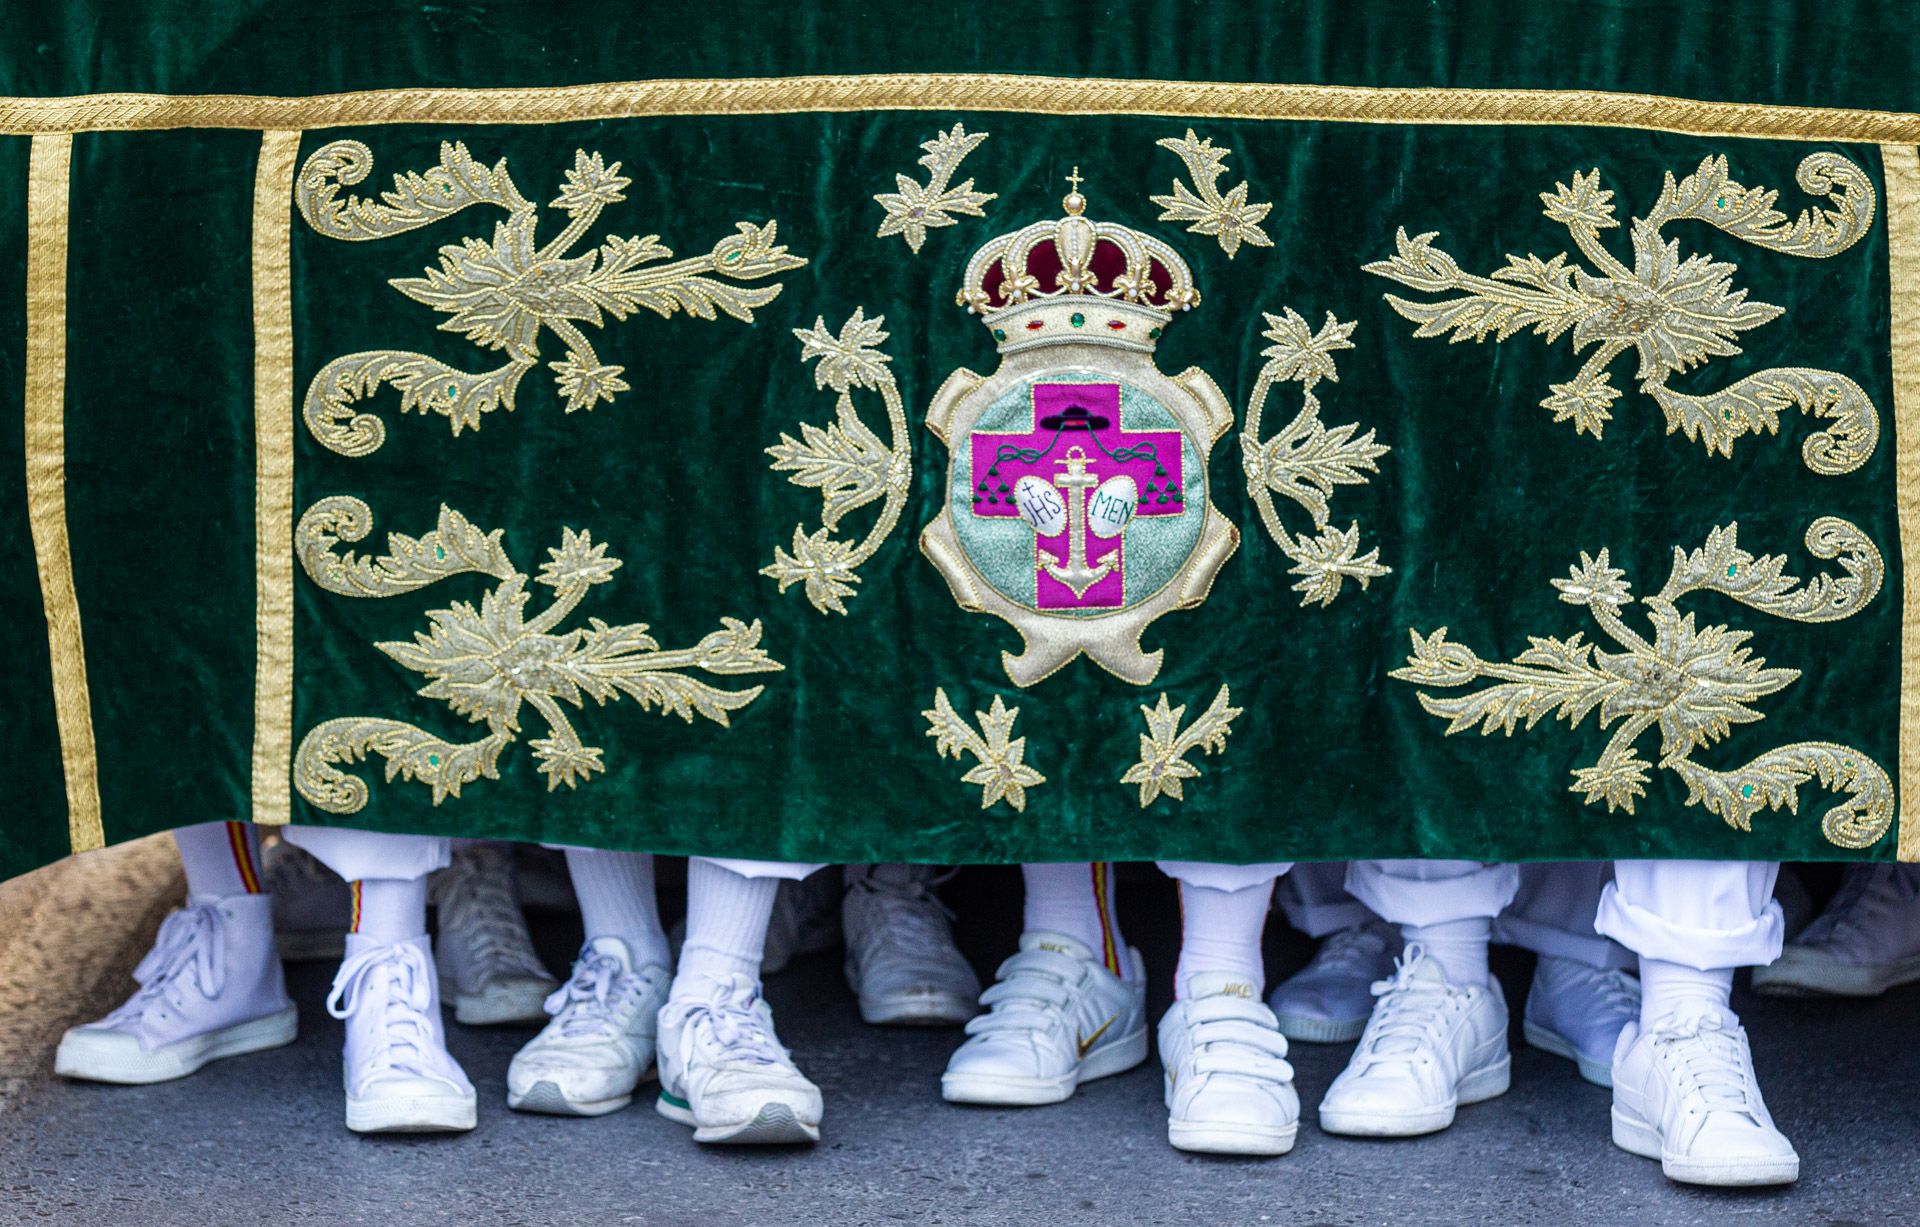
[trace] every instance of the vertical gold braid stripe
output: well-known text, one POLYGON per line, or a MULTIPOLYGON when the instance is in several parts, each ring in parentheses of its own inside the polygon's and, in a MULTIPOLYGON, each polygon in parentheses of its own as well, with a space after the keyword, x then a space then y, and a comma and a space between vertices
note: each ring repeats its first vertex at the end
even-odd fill
POLYGON ((290 251, 292 188, 301 133, 271 129, 263 133, 254 194, 252 232, 252 281, 255 377, 256 487, 256 682, 252 768, 253 821, 277 825, 289 822, 293 708, 293 482, 294 404, 290 251))
POLYGON ((1920 155, 1912 145, 1890 145, 1882 147, 1890 254, 1891 339, 1894 399, 1894 435, 1903 604, 1898 786, 1897 859, 1920 862, 1920 755, 1920 155))
POLYGON ((75 853, 105 846, 96 755, 79 606, 73 579, 65 500, 65 376, 69 191, 72 133, 33 136, 28 171, 27 328, 25 387, 25 434, 28 510, 47 627, 56 716, 67 795, 70 845, 75 853))

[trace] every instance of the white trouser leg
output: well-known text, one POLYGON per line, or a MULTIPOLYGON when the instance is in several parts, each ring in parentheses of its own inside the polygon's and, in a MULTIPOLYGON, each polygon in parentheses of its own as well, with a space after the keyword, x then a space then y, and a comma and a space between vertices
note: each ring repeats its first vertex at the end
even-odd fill
POLYGON ((1198 862, 1163 861, 1156 864, 1160 870, 1177 881, 1189 886, 1232 892, 1267 883, 1288 874, 1294 868, 1291 862, 1245 865, 1234 865, 1198 862))
POLYGON ((798 881, 825 867, 822 864, 790 863, 728 858, 695 857, 690 859, 718 866, 746 878, 772 878, 798 881))
POLYGON ((1346 889, 1357 901, 1383 919, 1402 926, 1424 926, 1471 919, 1492 919, 1511 903, 1519 884, 1518 866, 1470 861, 1425 859, 1405 860, 1354 861, 1347 866, 1346 889))
POLYGON ((1493 921, 1492 940, 1518 946, 1543 956, 1569 959, 1601 970, 1623 969, 1633 966, 1633 956, 1618 944, 1600 935, 1595 928, 1595 919, 1603 888, 1613 875, 1611 862, 1532 863, 1519 865, 1519 887, 1511 905, 1493 921))
POLYGON ((1651 861, 1617 860, 1614 879, 1601 894, 1596 929, 1642 957, 1709 971, 1764 964, 1780 956, 1785 926, 1780 906, 1771 899, 1779 864, 1763 862, 1651 861))
POLYGON ((1377 918, 1346 890, 1347 861, 1297 863, 1282 877, 1276 889, 1274 900, 1292 927, 1313 938, 1321 938, 1340 930, 1358 927, 1377 918))
POLYGON ((345 880, 412 880, 449 865, 451 840, 441 837, 390 834, 337 828, 294 825, 286 828, 284 838, 305 850, 345 880))

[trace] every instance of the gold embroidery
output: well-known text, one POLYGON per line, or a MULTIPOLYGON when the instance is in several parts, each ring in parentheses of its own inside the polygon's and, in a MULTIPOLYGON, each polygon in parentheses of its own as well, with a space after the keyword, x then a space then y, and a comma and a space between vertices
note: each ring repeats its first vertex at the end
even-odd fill
POLYGON ((1047 778, 1023 762, 1025 737, 1009 737, 1020 709, 1007 707, 997 694, 988 712, 974 712, 980 730, 967 723, 952 706, 943 689, 936 688, 935 707, 921 713, 929 722, 928 736, 935 737, 937 755, 957 759, 970 753, 978 762, 961 777, 962 782, 983 786, 982 810, 1003 799, 1017 811, 1024 811, 1027 789, 1045 783, 1047 778))
MULTIPOLYGON (((1886 185, 1889 258, 1893 392, 1895 482, 1903 575, 1912 576, 1920 565, 1920 155, 1912 145, 1886 146, 1881 149, 1886 185)), ((1899 819, 1897 854, 1901 861, 1920 861, 1920 746, 1920 583, 1908 578, 1902 585, 1902 652, 1898 795, 1905 800, 1899 819)))
POLYGON ((1668 430, 1702 442, 1710 454, 1730 456, 1735 439, 1762 431, 1778 434, 1781 411, 1795 407, 1830 424, 1804 441, 1803 460, 1814 472, 1834 476, 1859 468, 1873 453, 1881 425, 1869 395, 1847 376, 1815 368, 1785 367, 1756 372, 1715 393, 1694 396, 1669 388, 1668 379, 1718 357, 1742 353, 1734 338, 1783 314, 1782 308, 1754 301, 1731 283, 1737 266, 1695 253, 1682 259, 1678 241, 1663 239, 1662 226, 1677 220, 1703 221, 1734 237, 1784 254, 1823 259, 1847 250, 1870 229, 1875 211, 1875 191, 1864 172, 1840 155, 1822 152, 1807 156, 1797 171, 1800 188, 1825 199, 1831 208, 1808 207, 1792 222, 1772 207, 1779 192, 1732 181, 1724 155, 1705 159, 1694 173, 1677 183, 1670 173, 1654 206, 1631 227, 1632 267, 1623 263, 1600 241, 1600 231, 1618 227, 1612 191, 1600 189, 1597 169, 1541 195, 1547 217, 1564 225, 1597 272, 1569 262, 1569 255, 1513 257, 1489 278, 1468 274, 1425 233, 1411 238, 1400 228, 1393 258, 1364 265, 1365 270, 1428 293, 1462 291, 1464 296, 1428 303, 1385 295, 1394 310, 1417 325, 1414 336, 1501 342, 1526 329, 1552 343, 1570 331, 1575 352, 1595 348, 1569 383, 1555 384, 1540 404, 1581 432, 1600 437, 1620 391, 1612 385, 1608 366, 1628 350, 1637 352, 1639 389, 1663 408, 1668 430))
POLYGON ((1164 691, 1155 707, 1140 707, 1149 731, 1140 737, 1141 758, 1120 777, 1121 784, 1138 784, 1142 809, 1162 794, 1184 801, 1183 781, 1202 775, 1201 768, 1186 761, 1185 755, 1197 749, 1210 755, 1223 752, 1232 721, 1243 711, 1229 705, 1229 687, 1223 684, 1208 709, 1183 730, 1179 727, 1187 707, 1170 707, 1164 691))
POLYGON ((961 161, 990 135, 984 132, 968 134, 959 122, 950 130, 922 143, 925 154, 917 161, 929 171, 929 182, 923 186, 905 174, 896 174, 896 192, 878 194, 873 198, 886 212, 875 237, 902 235, 910 250, 917 255, 925 241, 927 229, 956 225, 954 214, 983 218, 985 204, 997 198, 997 194, 974 191, 972 177, 955 187, 948 186, 961 161))
POLYGON ((537 364, 539 333, 550 329, 566 348, 565 358, 549 364, 568 413, 589 409, 630 389, 620 365, 602 363, 579 323, 598 328, 645 308, 665 318, 679 311, 710 321, 722 312, 745 323, 784 286, 742 287, 727 282, 759 280, 807 263, 775 242, 778 223, 741 223, 705 255, 677 261, 656 236, 606 238, 596 250, 568 257, 608 204, 622 201, 630 179, 596 153, 579 152, 552 207, 568 215, 568 224, 551 242, 536 245, 539 211, 514 187, 504 159, 489 167, 475 161, 461 143, 442 143, 440 164, 426 172, 398 175, 379 201, 339 196, 339 189, 365 180, 373 161, 366 145, 339 140, 314 151, 301 170, 296 191, 301 214, 320 233, 348 241, 375 240, 417 229, 477 204, 497 205, 508 213, 490 241, 469 237, 440 249, 440 263, 423 277, 394 279, 394 289, 449 316, 440 329, 462 334, 484 350, 505 350, 506 363, 479 373, 463 372, 424 354, 397 350, 364 351, 335 358, 316 374, 305 397, 304 417, 315 438, 341 455, 365 456, 384 443, 384 422, 353 407, 389 383, 401 393, 400 409, 446 416, 455 437, 497 409, 512 410, 520 379, 537 364))
POLYGON ((1373 429, 1355 438, 1358 423, 1328 429, 1321 422, 1314 388, 1321 379, 1338 382, 1334 351, 1354 348, 1349 338, 1356 324, 1339 322, 1331 312, 1317 333, 1302 316, 1287 306, 1284 316, 1264 314, 1269 327, 1263 336, 1274 343, 1261 353, 1268 359, 1255 383, 1241 440, 1247 488, 1270 535, 1293 562, 1290 572, 1301 577, 1292 587, 1302 594, 1301 604, 1330 605, 1348 579, 1356 580, 1364 591, 1371 579, 1389 573, 1390 568, 1378 563, 1378 548, 1360 554, 1358 521, 1343 532, 1330 524, 1329 501, 1338 485, 1365 484, 1389 446, 1376 443, 1373 429), (1304 406, 1290 424, 1268 441, 1258 437, 1267 396, 1277 384, 1291 381, 1301 383, 1304 406), (1280 519, 1271 496, 1278 492, 1310 511, 1319 538, 1289 534, 1280 519))
POLYGON ((822 528, 809 535, 803 525, 795 525, 791 554, 776 547, 774 561, 760 573, 776 580, 781 593, 801 582, 808 599, 818 611, 845 614, 844 598, 854 595, 858 567, 874 554, 897 524, 905 504, 911 481, 911 439, 904 406, 888 364, 892 358, 878 348, 890 335, 882 330, 884 316, 868 319, 858 306, 836 337, 827 330, 822 316, 811 329, 793 329, 802 344, 801 362, 818 359, 814 372, 817 388, 832 388, 838 395, 836 421, 823 428, 802 422, 800 441, 782 432, 780 443, 766 449, 773 471, 790 473, 789 482, 822 491, 822 528), (887 408, 891 444, 883 444, 858 416, 850 393, 855 386, 878 393, 887 408), (845 514, 884 496, 885 502, 872 528, 858 544, 831 536, 845 514))
POLYGON ((1636 740, 1657 725, 1661 734, 1660 767, 1674 770, 1689 786, 1688 804, 1698 803, 1743 831, 1761 806, 1798 812, 1797 785, 1817 777, 1825 787, 1848 795, 1823 818, 1823 834, 1839 847, 1865 848, 1884 835, 1893 819, 1893 788, 1884 770, 1860 752, 1824 741, 1783 746, 1732 772, 1719 772, 1692 761, 1693 751, 1726 738, 1734 726, 1764 718, 1752 704, 1798 679, 1799 670, 1769 667, 1745 645, 1752 634, 1722 625, 1696 628, 1694 614, 1680 615, 1676 599, 1701 589, 1720 592, 1753 608, 1794 621, 1820 623, 1851 617, 1879 592, 1885 573, 1881 553, 1857 527, 1835 517, 1822 517, 1807 532, 1807 547, 1817 558, 1839 559, 1846 576, 1817 575, 1803 587, 1783 572, 1784 556, 1754 556, 1737 546, 1737 523, 1715 528, 1700 551, 1676 549, 1671 574, 1660 594, 1641 598, 1656 633, 1652 643, 1625 624, 1620 611, 1634 600, 1624 570, 1612 566, 1605 548, 1595 558, 1584 553, 1568 578, 1552 581, 1564 602, 1585 607, 1622 652, 1606 652, 1577 633, 1565 640, 1538 635, 1511 663, 1483 660, 1468 648, 1447 641, 1445 626, 1426 637, 1412 630, 1413 654, 1390 676, 1422 686, 1456 688, 1489 678, 1494 684, 1460 697, 1417 696, 1425 711, 1449 721, 1448 735, 1479 725, 1483 734, 1533 727, 1549 713, 1574 727, 1596 710, 1601 729, 1618 726, 1595 766, 1575 769, 1572 791, 1632 814, 1653 765, 1638 756, 1636 740))
POLYGON ((1157 220, 1189 223, 1187 232, 1214 236, 1230 260, 1236 255, 1242 242, 1261 247, 1272 247, 1272 241, 1258 224, 1271 210, 1271 203, 1248 203, 1249 184, 1243 181, 1221 196, 1217 182, 1226 171, 1225 160, 1232 150, 1214 146, 1210 138, 1201 140, 1190 127, 1184 138, 1164 138, 1155 144, 1173 152, 1182 159, 1194 184, 1193 191, 1176 178, 1171 195, 1149 196, 1150 201, 1164 209, 1157 220))
POLYGON ((553 601, 533 618, 526 618, 528 575, 513 568, 499 548, 500 530, 485 534, 444 506, 436 530, 419 539, 392 534, 387 555, 373 560, 333 554, 338 541, 362 540, 371 529, 371 512, 357 500, 336 497, 316 505, 300 521, 298 554, 310 578, 331 592, 360 597, 393 597, 460 572, 481 572, 500 579, 476 607, 464 601, 427 613, 431 628, 408 641, 375 645, 395 661, 432 679, 418 694, 445 701, 454 713, 489 727, 485 738, 457 744, 403 722, 371 716, 325 720, 306 734, 295 757, 295 786, 311 804, 333 813, 355 813, 368 802, 367 784, 336 767, 378 753, 386 762, 386 777, 427 783, 436 805, 477 778, 498 778, 498 755, 519 735, 522 704, 533 706, 549 733, 528 743, 550 790, 579 783, 604 770, 601 748, 584 744, 559 705, 562 700, 583 710, 586 697, 601 705, 625 696, 691 723, 696 714, 727 728, 730 714, 755 700, 764 687, 726 691, 682 671, 732 675, 782 670, 758 645, 763 628, 729 617, 691 649, 663 650, 644 624, 612 625, 593 617, 586 628, 556 630, 592 586, 606 582, 623 563, 585 533, 567 529, 533 581, 553 588, 553 601))

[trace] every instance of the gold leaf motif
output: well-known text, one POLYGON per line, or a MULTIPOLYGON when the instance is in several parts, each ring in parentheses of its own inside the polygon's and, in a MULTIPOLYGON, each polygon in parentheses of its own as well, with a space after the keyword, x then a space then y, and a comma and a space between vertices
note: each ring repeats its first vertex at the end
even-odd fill
POLYGON ((923 186, 905 174, 896 175, 896 191, 873 196, 886 212, 875 236, 881 238, 899 234, 915 255, 921 250, 928 229, 956 225, 954 214, 976 217, 984 217, 984 204, 997 198, 997 194, 976 192, 971 177, 957 186, 948 186, 961 161, 989 137, 987 132, 968 134, 958 122, 952 129, 920 144, 925 153, 917 162, 929 171, 929 182, 923 186))
POLYGON ((1356 324, 1342 323, 1330 312, 1317 332, 1296 310, 1286 306, 1283 315, 1264 314, 1269 329, 1263 334, 1272 344, 1261 353, 1268 360, 1256 380, 1240 444, 1248 491, 1270 535, 1292 562, 1289 572, 1301 577, 1292 587, 1302 594, 1301 605, 1329 606, 1350 578, 1364 590, 1371 580, 1391 570, 1378 562, 1378 548, 1361 553, 1358 522, 1341 531, 1330 524, 1330 500, 1339 486, 1365 484, 1390 447, 1376 442, 1372 428, 1360 435, 1357 422, 1328 429, 1321 421, 1314 388, 1320 381, 1339 382, 1334 353, 1355 347, 1349 338, 1356 324), (1263 411, 1274 386, 1291 381, 1302 385, 1303 406, 1298 415, 1278 435, 1263 441, 1260 436, 1263 411), (1277 493, 1295 501, 1311 514, 1318 537, 1290 533, 1281 521, 1272 496, 1277 493))
POLYGON ((544 246, 535 240, 540 211, 515 188, 504 159, 489 168, 475 161, 461 143, 442 143, 440 165, 422 173, 401 174, 379 202, 339 194, 371 172, 372 152, 358 141, 337 141, 314 151, 300 172, 295 191, 302 216, 321 234, 350 241, 376 240, 429 225, 475 204, 494 205, 508 212, 489 240, 470 236, 440 249, 438 264, 419 277, 393 279, 395 290, 446 315, 440 330, 461 334, 482 350, 505 352, 504 364, 482 372, 466 372, 423 354, 394 349, 365 351, 334 358, 316 374, 305 396, 302 414, 315 439, 344 456, 365 456, 383 445, 386 430, 379 418, 354 408, 389 384, 401 393, 400 412, 436 413, 447 418, 454 435, 479 426, 485 414, 511 408, 521 378, 538 364, 540 333, 551 332, 566 349, 563 358, 549 363, 566 412, 589 410, 630 390, 622 365, 603 363, 582 328, 623 320, 643 308, 666 318, 680 312, 709 321, 725 315, 750 324, 754 310, 777 298, 783 285, 742 286, 806 264, 776 242, 777 223, 740 222, 705 255, 681 260, 655 236, 605 238, 597 248, 569 256, 608 205, 622 201, 631 180, 600 154, 580 150, 550 206, 569 217, 565 228, 544 246))
POLYGON ((1231 723, 1243 710, 1229 706, 1229 688, 1224 683, 1205 712, 1183 730, 1179 725, 1186 712, 1185 705, 1170 708, 1167 694, 1162 693, 1156 706, 1140 708, 1149 730, 1141 736, 1140 759, 1119 778, 1122 784, 1137 784, 1140 791, 1140 804, 1143 809, 1162 794, 1183 802, 1184 781, 1202 775, 1201 768, 1187 761, 1185 756, 1196 749, 1210 755, 1224 752, 1231 723))
POLYGON ((1634 600, 1624 570, 1612 565, 1608 550, 1582 555, 1567 577, 1552 581, 1563 602, 1584 607, 1621 652, 1607 651, 1575 634, 1567 639, 1530 635, 1529 648, 1509 662, 1489 661, 1448 640, 1445 626, 1426 636, 1411 630, 1413 650, 1406 664, 1389 676, 1431 689, 1458 689, 1484 680, 1492 683, 1465 695, 1441 697, 1422 689, 1417 698, 1426 712, 1448 721, 1448 736, 1478 726, 1483 735, 1532 728, 1549 715, 1575 728, 1592 712, 1602 729, 1616 729, 1595 765, 1575 769, 1571 791, 1631 814, 1655 767, 1672 770, 1689 784, 1688 804, 1700 804, 1742 830, 1761 807, 1798 809, 1797 785, 1815 779, 1850 798, 1826 814, 1822 833, 1837 846, 1863 849, 1885 834, 1893 818, 1892 786, 1881 767, 1852 748, 1818 741, 1783 746, 1730 773, 1696 763, 1693 753, 1727 738, 1735 726, 1764 719, 1757 702, 1798 679, 1800 671, 1769 666, 1746 645, 1753 635, 1724 625, 1698 627, 1692 612, 1682 616, 1674 603, 1689 592, 1711 589, 1776 617, 1807 623, 1840 621, 1862 610, 1884 583, 1884 561, 1876 546, 1854 524, 1823 516, 1807 532, 1807 547, 1817 558, 1838 559, 1845 577, 1821 574, 1805 585, 1784 572, 1784 556, 1753 556, 1737 546, 1737 522, 1714 528, 1700 550, 1675 549, 1671 574, 1659 594, 1642 598, 1655 634, 1651 641, 1627 625, 1621 614, 1634 600), (1652 764, 1638 755, 1637 740, 1655 726, 1661 731, 1660 759, 1652 764))
POLYGON ((1871 229, 1876 193, 1863 171, 1838 154, 1816 153, 1802 160, 1797 177, 1802 190, 1827 199, 1831 208, 1809 208, 1791 221, 1773 207, 1779 192, 1733 181, 1724 156, 1708 157, 1683 181, 1668 173, 1659 199, 1630 227, 1631 266, 1613 255, 1600 232, 1618 228, 1612 191, 1602 189, 1597 168, 1540 195, 1546 217, 1564 226, 1592 269, 1573 262, 1570 254, 1508 256, 1506 266, 1485 277, 1466 273, 1452 256, 1434 246, 1437 231, 1412 236, 1398 228, 1393 257, 1364 265, 1364 270, 1426 293, 1458 295, 1429 302, 1386 294, 1392 309, 1416 324, 1415 337, 1501 342, 1529 330, 1551 344, 1569 333, 1574 353, 1593 350, 1570 380, 1552 385, 1540 404, 1576 431, 1600 438, 1622 392, 1611 383, 1610 367, 1621 354, 1635 353, 1640 391, 1661 407, 1669 430, 1702 443, 1712 455, 1731 456, 1734 442, 1747 434, 1779 433, 1781 411, 1794 407, 1828 424, 1802 444, 1803 460, 1812 471, 1832 476, 1856 470, 1875 452, 1880 430, 1879 415, 1869 396, 1847 376, 1811 367, 1777 367, 1747 375, 1722 390, 1697 396, 1669 388, 1670 378, 1721 357, 1743 353, 1735 339, 1785 313, 1733 287, 1734 264, 1682 251, 1661 229, 1671 221, 1701 221, 1749 243, 1789 255, 1822 259, 1846 251, 1871 229))
POLYGON ((936 753, 941 757, 959 759, 970 753, 978 762, 961 777, 962 782, 982 786, 982 810, 1004 799, 1015 811, 1024 811, 1027 789, 1045 783, 1046 778, 1024 762, 1025 737, 1011 738, 1011 732, 1020 709, 1007 707, 997 694, 989 711, 974 713, 980 729, 968 724, 953 707, 943 689, 936 688, 935 707, 921 713, 929 722, 928 736, 936 738, 936 753))
POLYGON ((793 329, 802 344, 801 362, 815 361, 816 388, 836 391, 836 421, 824 427, 802 422, 799 440, 783 432, 779 443, 766 449, 773 471, 789 473, 789 482, 821 491, 823 527, 812 533, 796 524, 791 552, 775 547, 774 561, 760 572, 776 581, 781 592, 800 582, 810 603, 821 612, 847 613, 844 600, 855 593, 858 567, 874 554, 896 525, 906 502, 911 472, 911 443, 904 407, 888 364, 892 358, 878 348, 888 337, 881 316, 867 318, 858 306, 837 335, 827 329, 822 316, 811 329, 793 329), (885 444, 859 417, 851 394, 855 387, 879 393, 887 411, 891 441, 885 444), (878 499, 885 500, 875 524, 858 544, 830 536, 845 515, 878 499))
POLYGON ((1248 203, 1249 185, 1243 181, 1222 196, 1217 183, 1226 171, 1225 160, 1232 150, 1214 146, 1210 138, 1201 140, 1190 127, 1184 138, 1167 138, 1156 141, 1156 145, 1174 152, 1184 162, 1195 187, 1191 189, 1176 178, 1171 195, 1149 197, 1151 202, 1163 208, 1158 221, 1188 222, 1187 232, 1214 236, 1229 259, 1234 257, 1243 242, 1260 247, 1272 247, 1272 242, 1258 223, 1271 211, 1271 203, 1248 203))
POLYGON ((338 768, 376 753, 386 761, 386 776, 429 784, 436 806, 476 778, 496 778, 499 754, 520 735, 522 708, 531 706, 548 728, 529 745, 550 790, 564 784, 570 788, 604 770, 602 748, 584 744, 560 705, 605 704, 623 697, 691 723, 696 714, 727 728, 731 714, 752 702, 764 687, 735 690, 716 687, 692 674, 733 675, 779 671, 784 667, 760 649, 761 625, 729 617, 690 649, 663 649, 645 624, 612 625, 596 617, 572 631, 559 628, 590 588, 609 581, 622 564, 587 532, 566 529, 533 580, 555 592, 550 605, 529 617, 528 575, 514 568, 500 545, 501 530, 485 533, 445 506, 436 530, 418 539, 390 533, 387 555, 372 560, 334 553, 337 542, 363 540, 371 530, 372 512, 358 500, 340 496, 318 502, 299 522, 297 553, 310 578, 328 591, 358 597, 392 597, 465 571, 490 574, 500 581, 475 604, 462 601, 428 612, 429 629, 408 640, 375 645, 397 663, 430 679, 417 693, 446 703, 454 714, 487 726, 488 735, 472 743, 455 743, 403 722, 376 717, 347 717, 324 721, 308 732, 295 756, 295 786, 311 804, 334 813, 356 813, 369 799, 365 783, 338 768))

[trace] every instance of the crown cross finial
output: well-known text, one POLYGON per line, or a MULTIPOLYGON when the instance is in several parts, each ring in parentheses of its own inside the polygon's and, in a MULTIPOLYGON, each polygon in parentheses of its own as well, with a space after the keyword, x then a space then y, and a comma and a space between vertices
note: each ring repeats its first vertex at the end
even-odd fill
POLYGON ((1063 206, 1069 215, 1078 216, 1085 210, 1086 200, 1079 190, 1082 179, 1077 164, 1070 175, 1065 177, 1070 185, 1072 191, 1063 199, 1063 206))

